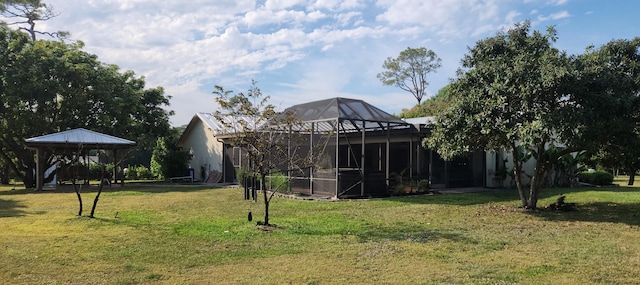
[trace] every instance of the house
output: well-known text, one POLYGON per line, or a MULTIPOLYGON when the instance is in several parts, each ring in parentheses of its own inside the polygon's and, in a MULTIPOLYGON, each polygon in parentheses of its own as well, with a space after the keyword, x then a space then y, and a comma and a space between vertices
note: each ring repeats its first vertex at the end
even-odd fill
POLYGON ((233 181, 234 177, 233 172, 226 173, 230 177, 223 177, 225 174, 223 165, 225 161, 224 144, 215 137, 215 130, 219 128, 216 120, 211 113, 196 113, 186 127, 178 141, 178 146, 185 150, 188 150, 192 156, 189 162, 189 168, 192 172, 193 178, 196 181, 215 183, 225 181, 233 181))
MULTIPOLYGON (((501 152, 491 152, 477 151, 469 155, 445 161, 436 152, 422 147, 422 141, 430 132, 428 125, 432 118, 399 119, 361 100, 342 98, 332 98, 291 106, 284 111, 294 113, 305 125, 304 139, 300 144, 307 148, 303 153, 321 145, 322 155, 316 157, 312 167, 294 173, 285 171, 279 173, 288 173, 290 192, 309 195, 324 195, 338 198, 359 196, 386 196, 398 184, 410 181, 428 180, 432 188, 485 187, 510 186, 504 183, 505 154, 501 152)), ((233 147, 225 140, 224 131, 210 113, 196 113, 179 140, 179 146, 190 151, 193 156, 189 166, 195 169, 197 180, 207 181, 214 172, 222 174, 219 182, 234 182, 236 169, 245 165, 241 148, 233 147)))

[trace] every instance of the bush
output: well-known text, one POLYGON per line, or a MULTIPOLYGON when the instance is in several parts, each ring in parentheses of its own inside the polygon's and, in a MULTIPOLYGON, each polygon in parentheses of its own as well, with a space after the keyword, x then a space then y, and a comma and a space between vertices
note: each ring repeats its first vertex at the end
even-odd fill
POLYGON ((578 178, 581 182, 585 182, 590 184, 599 185, 607 185, 612 184, 614 178, 613 175, 607 172, 603 171, 598 171, 592 172, 586 171, 578 174, 578 178))
POLYGON ((277 191, 279 190, 281 193, 290 194, 289 188, 288 185, 288 177, 279 173, 275 173, 271 175, 264 178, 266 178, 266 188, 277 191))
POLYGON ((149 168, 148 168, 144 166, 138 166, 136 169, 138 179, 153 179, 154 176, 153 175, 149 168))
POLYGON ((150 170, 150 169, 145 166, 141 165, 137 166, 132 166, 128 168, 127 169, 125 175, 126 179, 130 180, 149 179, 153 179, 154 177, 150 170))
POLYGON ((251 175, 250 171, 244 168, 240 167, 235 169, 236 173, 236 177, 237 181, 240 185, 245 186, 245 178, 251 175))

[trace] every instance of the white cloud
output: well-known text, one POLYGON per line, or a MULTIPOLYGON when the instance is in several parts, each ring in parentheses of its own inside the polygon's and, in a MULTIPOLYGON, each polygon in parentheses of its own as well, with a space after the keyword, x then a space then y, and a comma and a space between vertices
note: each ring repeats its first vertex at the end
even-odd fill
POLYGON ((540 0, 520 2, 505 0, 259 0, 202 0, 180 1, 130 0, 48 0, 61 15, 53 20, 38 24, 42 30, 69 30, 73 39, 85 41, 85 50, 98 55, 101 61, 118 65, 145 76, 149 87, 160 85, 173 97, 170 109, 176 110, 175 124, 184 124, 198 111, 210 111, 213 106, 210 91, 216 83, 228 89, 239 87, 246 88, 251 79, 258 79, 274 96, 273 100, 287 105, 323 98, 339 96, 363 99, 389 112, 397 112, 414 104, 412 96, 394 88, 382 86, 376 77, 385 58, 396 55, 404 48, 424 46, 434 50, 443 60, 443 67, 435 74, 430 74, 429 94, 434 94, 453 77, 466 48, 481 38, 494 35, 499 29, 523 20, 521 15, 536 15, 538 21, 552 22, 572 16, 571 2, 563 0, 540 0))
POLYGON ((300 5, 305 4, 306 1, 302 0, 266 0, 264 6, 266 9, 271 10, 280 10, 289 8, 300 5))
POLYGON ((571 16, 567 11, 562 11, 560 12, 554 13, 547 16, 539 15, 537 18, 538 21, 542 21, 557 20, 567 18, 571 16))
POLYGON ((377 16, 377 20, 393 26, 398 26, 415 25, 444 37, 451 38, 462 38, 481 34, 485 32, 487 28, 494 27, 501 23, 498 16, 501 10, 498 1, 456 0, 447 1, 433 0, 428 0, 417 2, 410 0, 378 0, 377 5, 387 11, 377 16))

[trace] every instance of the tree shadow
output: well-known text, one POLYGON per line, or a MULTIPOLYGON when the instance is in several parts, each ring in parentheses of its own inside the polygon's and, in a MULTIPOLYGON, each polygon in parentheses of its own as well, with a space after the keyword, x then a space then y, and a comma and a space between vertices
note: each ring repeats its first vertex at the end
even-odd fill
MULTIPOLYGON (((151 194, 156 193, 185 192, 194 192, 216 188, 224 188, 228 186, 217 186, 198 184, 133 184, 129 185, 125 184, 122 188, 120 185, 106 186, 102 188, 103 193, 132 192, 147 193, 151 194)), ((63 185, 61 186, 48 188, 38 191, 31 189, 24 189, 5 191, 0 191, 0 196, 7 196, 31 194, 37 194, 41 195, 61 193, 75 193, 75 188, 71 185, 63 185)), ((99 185, 83 185, 80 193, 97 193, 99 185)))
POLYGON ((517 190, 513 189, 483 189, 479 192, 465 192, 447 193, 443 191, 442 194, 437 194, 433 195, 431 194, 385 198, 391 201, 402 203, 429 204, 446 205, 457 205, 461 206, 482 204, 496 202, 519 201, 517 190))
MULTIPOLYGON (((509 202, 520 203, 520 199, 516 189, 508 188, 503 188, 489 189, 486 188, 482 189, 470 189, 468 193, 463 189, 453 192, 446 192, 449 190, 443 189, 442 194, 431 195, 433 194, 383 198, 392 201, 403 203, 430 204, 447 205, 456 205, 460 206, 484 204, 487 203, 504 203, 509 202)), ((628 186, 621 186, 617 187, 584 187, 562 188, 549 188, 541 189, 539 196, 539 200, 558 197, 563 194, 598 191, 620 193, 640 192, 640 188, 628 186)), ((527 196, 529 193, 528 188, 526 190, 527 196)), ((539 208, 545 206, 538 204, 539 208)))
POLYGON ((27 207, 17 201, 11 200, 0 199, 0 218, 9 217, 19 217, 24 216, 26 215, 25 211, 19 209, 27 207))
POLYGON ((565 212, 547 210, 533 211, 529 213, 531 214, 549 221, 582 222, 615 223, 625 224, 631 226, 640 226, 640 203, 624 203, 602 202, 595 202, 591 203, 582 204, 578 203, 576 206, 577 210, 573 211, 565 212))

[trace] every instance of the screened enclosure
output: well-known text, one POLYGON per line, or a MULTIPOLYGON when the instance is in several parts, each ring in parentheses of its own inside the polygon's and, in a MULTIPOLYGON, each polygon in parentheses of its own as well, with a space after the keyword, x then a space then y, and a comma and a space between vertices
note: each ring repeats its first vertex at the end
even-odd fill
MULTIPOLYGON (((350 197, 388 196, 393 186, 405 181, 428 178, 428 156, 419 144, 426 132, 361 100, 342 98, 333 98, 293 106, 286 109, 285 113, 294 114, 301 124, 298 128, 287 130, 296 134, 288 147, 296 155, 309 157, 312 161, 301 167, 289 167, 283 166, 273 171, 278 176, 285 176, 288 183, 285 191, 306 195, 321 195, 339 198, 350 197)), ((242 156, 242 148, 227 146, 226 151, 235 169, 245 167, 248 160, 242 156)))

